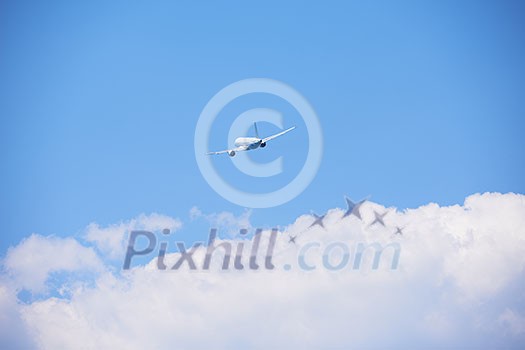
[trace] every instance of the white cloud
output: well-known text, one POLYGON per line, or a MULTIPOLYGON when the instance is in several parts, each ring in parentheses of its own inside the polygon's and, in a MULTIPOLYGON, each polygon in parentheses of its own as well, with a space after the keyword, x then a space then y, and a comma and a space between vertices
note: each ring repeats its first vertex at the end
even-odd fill
POLYGON ((169 229, 173 232, 181 228, 182 224, 180 220, 167 216, 153 213, 149 215, 142 214, 133 219, 104 227, 102 227, 95 223, 91 223, 86 229, 85 238, 88 242, 94 243, 99 250, 105 255, 112 259, 121 259, 124 253, 128 235, 131 230, 145 230, 155 232, 165 229, 169 229))
MULTIPOLYGON (((189 271, 187 267, 176 271, 157 271, 155 258, 149 264, 116 274, 101 270, 95 286, 75 289, 69 297, 46 298, 16 307, 30 337, 42 348, 228 348, 392 348, 465 347, 520 348, 525 340, 523 299, 525 264, 525 196, 511 194, 482 194, 468 197, 463 206, 439 207, 436 203, 400 212, 390 208, 385 218, 386 227, 370 224, 374 217, 373 210, 382 212, 387 209, 376 203, 366 203, 362 208, 363 222, 352 216, 342 220, 343 210, 331 209, 325 219, 325 229, 318 226, 309 228, 314 219, 309 215, 303 215, 279 234, 274 254, 275 271, 243 271, 189 271), (308 272, 293 267, 289 272, 283 269, 284 264, 297 261, 297 252, 309 242, 318 242, 322 248, 333 242, 345 242, 353 255, 356 242, 400 243, 402 249, 399 269, 393 271, 383 266, 378 270, 347 268, 334 272, 321 268, 308 272), (394 234, 396 226, 404 227, 402 236, 394 234), (288 242, 289 236, 297 236, 297 245, 288 242)), ((215 243, 228 242, 235 246, 243 242, 249 250, 250 240, 227 239, 215 243)), ((310 254, 307 261, 322 266, 322 255, 310 254)), ((206 249, 201 248, 195 255, 196 264, 201 267, 206 249)), ((177 252, 165 257, 168 267, 180 258, 177 252)), ((260 251, 266 249, 270 232, 264 231, 260 251)), ((196 218, 204 215, 196 208, 191 210, 196 218)), ((263 260, 259 254, 259 264, 263 267, 263 260)), ((245 223, 242 217, 236 225, 245 223)))
POLYGON ((3 349, 26 349, 35 347, 34 339, 32 339, 28 333, 26 325, 21 318, 20 307, 15 294, 14 289, 0 283, 0 347, 3 349))
POLYGON ((91 271, 98 272, 104 269, 103 264, 92 248, 85 247, 72 238, 61 238, 52 236, 46 237, 34 234, 24 240, 17 246, 9 250, 3 264, 6 272, 11 277, 11 281, 17 289, 25 289, 34 293, 43 293, 46 289, 46 283, 52 273, 61 272, 91 271))
POLYGON ((507 308, 500 316, 498 320, 515 335, 520 335, 525 334, 525 317, 519 314, 519 313, 507 308))
POLYGON ((209 214, 205 214, 197 207, 195 206, 190 209, 190 220, 196 220, 202 218, 208 222, 211 227, 219 229, 226 232, 229 236, 233 236, 239 233, 239 229, 247 229, 247 230, 252 228, 250 221, 251 216, 252 212, 250 209, 245 209, 240 215, 236 216, 232 213, 228 212, 213 213, 209 214))

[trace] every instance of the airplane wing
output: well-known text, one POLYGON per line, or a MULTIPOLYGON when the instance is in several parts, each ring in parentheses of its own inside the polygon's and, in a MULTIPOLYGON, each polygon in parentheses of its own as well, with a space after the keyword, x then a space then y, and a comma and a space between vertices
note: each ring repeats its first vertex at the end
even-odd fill
POLYGON ((261 142, 266 142, 276 138, 296 128, 294 126, 281 132, 265 138, 261 140, 263 141, 261 142))
POLYGON ((213 152, 208 152, 205 154, 210 155, 216 155, 226 153, 228 153, 232 151, 237 152, 242 151, 246 151, 248 147, 246 146, 239 146, 239 147, 231 149, 219 151, 213 152))
POLYGON ((208 152, 205 154, 210 155, 216 155, 230 152, 232 150, 221 150, 223 151, 208 152))

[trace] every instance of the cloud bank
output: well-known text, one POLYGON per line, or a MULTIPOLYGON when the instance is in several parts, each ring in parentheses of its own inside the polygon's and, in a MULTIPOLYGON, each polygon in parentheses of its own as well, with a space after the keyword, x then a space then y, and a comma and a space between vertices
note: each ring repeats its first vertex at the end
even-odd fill
MULTIPOLYGON (((125 271, 115 268, 111 262, 123 252, 128 231, 137 227, 154 231, 182 226, 179 219, 153 214, 104 228, 92 223, 86 230, 85 240, 32 235, 8 251, 2 262, 0 286, 0 348, 27 346, 46 349, 95 348, 178 348, 182 349, 203 348, 389 348, 523 348, 525 340, 525 195, 488 193, 469 196, 462 205, 443 207, 433 204, 401 211, 368 201, 361 208, 362 221, 354 216, 343 217, 344 210, 336 208, 329 211, 324 220, 324 228, 318 225, 309 228, 315 218, 306 214, 279 231, 274 257, 275 270, 228 270, 192 271, 186 269, 159 271, 154 251, 150 263, 125 271), (401 249, 399 268, 392 270, 383 266, 376 270, 367 268, 332 271, 321 268, 310 271, 283 268, 283 264, 297 258, 298 251, 310 241, 325 247, 333 242, 343 242, 354 248, 356 242, 400 243, 401 249), (374 224, 375 212, 385 213, 384 224, 374 224), (20 295, 29 290, 31 298, 23 301, 20 295), (65 273, 69 278, 54 278, 65 273), (296 243, 290 243, 290 237, 296 237, 296 243), (85 283, 88 272, 90 283, 85 283)), ((227 221, 232 227, 234 215, 203 214, 194 207, 193 216, 227 221)), ((227 231, 220 242, 250 245, 250 238, 230 235, 227 231)), ((179 257, 174 244, 169 246, 166 262, 170 267, 179 257)), ((322 267, 322 255, 310 254, 308 262, 322 267)), ((238 225, 251 228, 248 215, 240 215, 238 225)), ((205 247, 194 254, 198 266, 204 257, 205 247)), ((264 232, 262 242, 271 235, 269 230, 264 232)))

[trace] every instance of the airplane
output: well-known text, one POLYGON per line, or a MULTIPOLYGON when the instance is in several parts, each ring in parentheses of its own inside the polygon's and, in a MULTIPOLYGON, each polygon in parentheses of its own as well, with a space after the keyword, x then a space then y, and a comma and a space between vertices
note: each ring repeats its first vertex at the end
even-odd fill
POLYGON ((265 147, 267 142, 276 138, 296 128, 294 126, 289 128, 283 131, 265 138, 259 138, 258 131, 256 123, 254 123, 256 137, 238 137, 234 143, 236 147, 232 149, 214 152, 207 152, 207 155, 214 155, 226 153, 231 157, 235 156, 236 152, 242 151, 246 151, 265 147))

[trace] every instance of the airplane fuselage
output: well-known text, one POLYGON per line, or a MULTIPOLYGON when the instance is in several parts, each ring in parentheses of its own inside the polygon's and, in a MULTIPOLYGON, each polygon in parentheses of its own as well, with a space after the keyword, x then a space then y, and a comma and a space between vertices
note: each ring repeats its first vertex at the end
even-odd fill
POLYGON ((235 140, 235 146, 239 147, 240 146, 247 146, 247 149, 256 149, 260 147, 262 142, 262 140, 258 138, 252 137, 240 137, 235 140))

